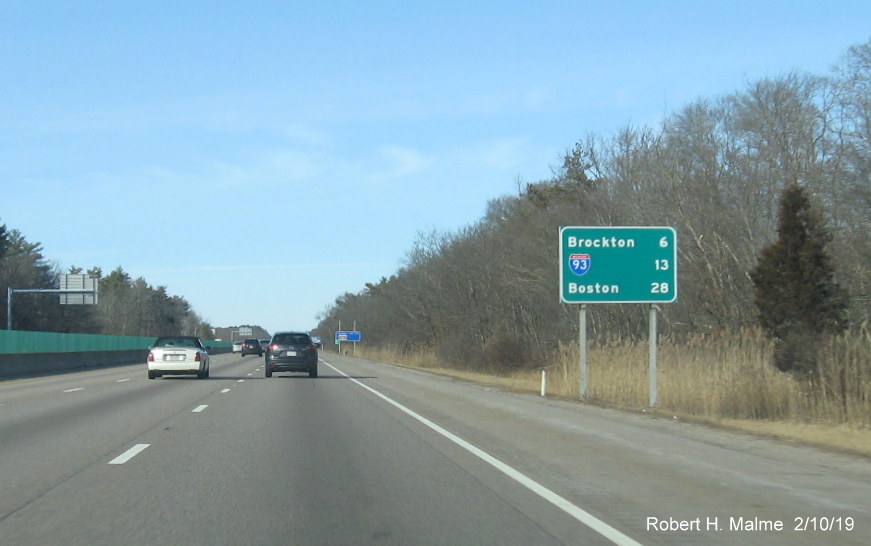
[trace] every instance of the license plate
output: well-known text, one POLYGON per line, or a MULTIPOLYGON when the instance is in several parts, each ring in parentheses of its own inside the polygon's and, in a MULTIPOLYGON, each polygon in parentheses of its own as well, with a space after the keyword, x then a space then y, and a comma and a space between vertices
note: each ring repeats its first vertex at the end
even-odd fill
POLYGON ((286 351, 285 356, 292 357, 293 357, 297 356, 297 352, 295 351, 286 351))
POLYGON ((185 360, 185 355, 166 355, 164 360, 173 361, 181 361, 185 360))

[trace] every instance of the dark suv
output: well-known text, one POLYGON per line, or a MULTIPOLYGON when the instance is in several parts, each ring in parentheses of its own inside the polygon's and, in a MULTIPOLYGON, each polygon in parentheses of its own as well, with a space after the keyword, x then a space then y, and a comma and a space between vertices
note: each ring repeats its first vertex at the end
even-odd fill
POLYGON ((265 374, 267 378, 272 376, 273 372, 308 372, 310 377, 318 377, 318 352, 309 334, 304 332, 281 332, 273 335, 265 353, 265 374))
POLYGON ((251 338, 244 340, 241 349, 241 356, 245 356, 249 354, 256 354, 258 357, 263 355, 263 349, 258 339, 251 338))

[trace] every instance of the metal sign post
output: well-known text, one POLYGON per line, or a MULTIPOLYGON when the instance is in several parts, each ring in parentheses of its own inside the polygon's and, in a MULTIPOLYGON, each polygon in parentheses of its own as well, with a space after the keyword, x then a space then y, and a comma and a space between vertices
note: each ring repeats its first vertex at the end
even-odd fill
POLYGON ((657 310, 657 305, 651 304, 649 312, 649 403, 650 407, 655 407, 657 403, 657 310))
MULTIPOLYGON (((671 227, 643 226, 629 227, 568 226, 560 228, 560 302, 582 304, 579 316, 579 396, 586 399, 588 392, 586 303, 660 303, 675 302, 677 295, 677 263, 676 230, 671 227)), ((650 347, 649 351, 650 407, 657 403, 656 306, 650 305, 650 347)))
POLYGON ((579 365, 580 369, 579 386, 580 399, 586 399, 588 394, 588 374, 587 351, 587 327, 586 322, 587 308, 587 304, 581 304, 579 312, 579 365))

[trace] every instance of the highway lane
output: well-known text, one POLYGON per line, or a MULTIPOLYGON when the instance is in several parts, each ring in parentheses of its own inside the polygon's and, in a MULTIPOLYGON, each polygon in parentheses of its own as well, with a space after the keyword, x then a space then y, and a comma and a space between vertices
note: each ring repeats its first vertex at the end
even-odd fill
POLYGON ((511 483, 500 486, 516 494, 505 499, 480 482, 504 479, 491 469, 466 462, 473 474, 432 446, 445 443, 327 367, 316 381, 305 376, 263 377, 259 358, 216 357, 211 380, 173 379, 146 381, 143 371, 133 368, 78 374, 4 384, 0 390, 0 434, 4 439, 0 461, 0 487, 4 492, 0 536, 1 544, 363 544, 565 544, 587 534, 590 543, 603 543, 598 534, 582 528, 558 510, 551 510, 539 499, 511 483), (149 446, 122 464, 108 464, 137 444, 149 446), (548 513, 537 521, 523 515, 543 510, 548 513), (542 506, 527 511, 525 502, 542 506))
POLYGON ((816 543, 865 544, 871 542, 871 468, 867 460, 659 419, 517 394, 325 352, 319 379, 295 374, 264 379, 260 359, 228 355, 212 358, 212 379, 145 379, 144 365, 0 383, 0 544, 352 544, 601 544, 816 543), (840 517, 839 531, 796 531, 794 517, 840 517), (785 530, 765 532, 729 529, 738 517, 784 522, 785 530), (685 530, 658 530, 661 525, 685 525, 685 530), (846 518, 853 518, 853 531, 845 531, 846 518), (126 453, 130 459, 110 465, 126 453))
POLYGON ((0 382, 0 489, 16 493, 0 495, 0 518, 48 491, 57 484, 116 450, 125 443, 183 410, 192 402, 212 394, 218 385, 228 385, 246 375, 242 373, 252 367, 218 355, 212 361, 220 371, 212 381, 198 381, 185 377, 169 378, 158 386, 146 379, 145 366, 130 366, 12 381, 0 382))

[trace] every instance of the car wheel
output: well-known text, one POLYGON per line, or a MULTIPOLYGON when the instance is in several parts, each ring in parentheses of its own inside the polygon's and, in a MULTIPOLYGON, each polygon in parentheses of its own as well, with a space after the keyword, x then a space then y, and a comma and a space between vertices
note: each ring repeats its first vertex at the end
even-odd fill
POLYGON ((158 377, 156 372, 151 370, 148 370, 148 379, 154 379, 157 377, 158 377))
POLYGON ((271 371, 267 369, 265 372, 265 377, 270 378, 272 377, 272 371, 271 371))
POLYGON ((314 367, 309 369, 309 376, 313 378, 318 377, 318 371, 317 366, 314 367))

